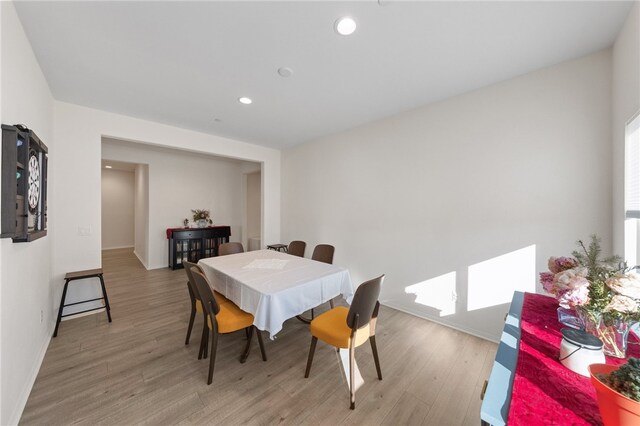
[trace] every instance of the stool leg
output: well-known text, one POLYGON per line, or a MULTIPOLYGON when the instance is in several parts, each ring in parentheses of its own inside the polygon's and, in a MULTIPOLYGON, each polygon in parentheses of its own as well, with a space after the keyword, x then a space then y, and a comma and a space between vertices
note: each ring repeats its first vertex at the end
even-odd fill
POLYGON ((59 312, 58 312, 56 324, 53 335, 54 339, 57 336, 59 325, 60 324, 66 296, 67 289, 69 281, 70 280, 65 280, 65 283, 63 291, 59 308, 59 312))
POLYGON ((108 299, 102 273, 101 275, 100 273, 99 277, 102 289, 103 296, 105 301, 105 305, 108 318, 108 322, 112 322, 112 318, 111 318, 109 301, 108 299))

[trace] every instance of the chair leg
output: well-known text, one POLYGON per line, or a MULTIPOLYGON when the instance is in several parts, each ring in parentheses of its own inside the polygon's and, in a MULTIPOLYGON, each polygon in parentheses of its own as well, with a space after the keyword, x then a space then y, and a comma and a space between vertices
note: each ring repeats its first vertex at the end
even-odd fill
POLYGON ((190 337, 192 330, 196 313, 195 308, 192 304, 192 308, 186 337, 185 344, 186 345, 190 344, 189 343, 190 337))
POLYGON ((202 358, 206 359, 208 355, 208 349, 209 331, 207 318, 205 315, 203 329, 202 333, 201 346, 202 358))
POLYGON ((263 339, 261 332, 258 328, 254 326, 259 344, 262 356, 263 361, 267 361, 266 351, 265 351, 263 339))
POLYGON ((354 367, 355 363, 355 349, 352 344, 349 350, 349 363, 350 381, 349 385, 350 393, 350 409, 355 409, 355 391, 354 387, 355 377, 354 367))
POLYGON ((199 360, 206 356, 206 345, 205 343, 207 339, 208 329, 205 322, 205 325, 203 325, 203 329, 201 335, 200 345, 198 357, 199 360))
POLYGON ((208 380, 207 384, 209 385, 212 383, 212 379, 215 365, 215 360, 216 356, 217 346, 218 335, 216 331, 214 330, 211 331, 212 341, 210 359, 209 371, 208 376, 208 380))
POLYGON ((245 363, 249 355, 250 351, 250 347, 253 334, 253 326, 249 326, 251 327, 247 327, 249 331, 248 330, 247 344, 245 349, 242 355, 241 356, 240 361, 241 363, 245 363))
POLYGON ((375 339, 375 335, 371 335, 369 340, 371 345, 373 355, 376 368, 379 380, 382 380, 382 376, 380 364, 377 349, 377 347, 375 339))
POLYGON ((333 299, 330 299, 329 302, 331 309, 335 308, 334 307, 334 303, 333 299))
POLYGON ((312 336, 312 338, 308 359, 305 374, 305 378, 308 378, 309 376, 310 371, 313 359, 316 346, 318 340, 316 336, 312 336))

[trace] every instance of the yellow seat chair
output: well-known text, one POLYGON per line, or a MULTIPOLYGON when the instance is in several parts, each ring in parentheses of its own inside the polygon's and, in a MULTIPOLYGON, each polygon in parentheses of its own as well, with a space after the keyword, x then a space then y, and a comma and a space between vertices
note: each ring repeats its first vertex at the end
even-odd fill
MULTIPOLYGON (((196 314, 200 314, 203 313, 201 298, 194 283, 191 272, 192 268, 194 268, 201 273, 203 272, 199 265, 188 261, 183 261, 184 268, 186 272, 188 280, 187 281, 187 286, 189 293, 191 304, 191 310, 189 323, 185 341, 185 345, 189 344, 191 334, 196 314)), ((230 302, 227 298, 218 292, 214 291, 216 299, 221 305, 230 302)), ((201 359, 203 355, 202 350, 203 346, 201 341, 200 351, 197 359, 201 359)), ((204 324, 202 328, 207 328, 204 324)), ((206 318, 206 316, 202 318, 206 318)))
POLYGON ((218 335, 230 333, 241 330, 246 330, 247 336, 247 344, 240 358, 241 363, 245 362, 249 354, 254 329, 255 329, 261 352, 263 361, 267 361, 266 353, 264 347, 264 343, 260 331, 253 326, 254 318, 252 314, 243 311, 231 301, 223 304, 218 303, 206 277, 194 268, 191 268, 191 273, 201 299, 207 326, 203 331, 202 340, 202 352, 206 359, 209 340, 209 330, 211 335, 211 348, 209 370, 207 383, 211 385, 215 364, 215 360, 217 347, 218 335))
POLYGON ((355 361, 355 348, 369 340, 371 345, 378 378, 382 381, 382 377, 375 338, 375 330, 379 307, 378 299, 384 275, 368 281, 360 285, 356 291, 350 308, 338 306, 320 315, 311 321, 310 328, 312 339, 305 374, 306 379, 309 375, 317 342, 319 339, 337 348, 349 349, 349 364, 350 378, 349 382, 350 396, 350 408, 355 409, 354 367, 355 361))

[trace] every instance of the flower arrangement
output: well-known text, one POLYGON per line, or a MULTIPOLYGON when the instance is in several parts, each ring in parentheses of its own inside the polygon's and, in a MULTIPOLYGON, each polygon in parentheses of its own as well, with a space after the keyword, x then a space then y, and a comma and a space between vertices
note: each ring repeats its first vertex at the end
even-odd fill
POLYGON ((191 210, 191 211, 193 215, 193 221, 197 223, 200 219, 201 220, 207 221, 208 224, 212 224, 213 222, 210 217, 210 212, 209 210, 199 209, 194 209, 196 210, 191 210))
POLYGON ((602 339, 606 354, 624 358, 626 347, 626 338, 630 324, 640 320, 640 275, 631 271, 618 255, 601 259, 601 247, 599 238, 593 234, 587 247, 582 240, 577 242, 579 249, 573 252, 571 257, 551 257, 548 262, 549 271, 540 273, 540 281, 545 291, 555 296, 561 308, 575 310, 582 316, 585 330, 602 339))

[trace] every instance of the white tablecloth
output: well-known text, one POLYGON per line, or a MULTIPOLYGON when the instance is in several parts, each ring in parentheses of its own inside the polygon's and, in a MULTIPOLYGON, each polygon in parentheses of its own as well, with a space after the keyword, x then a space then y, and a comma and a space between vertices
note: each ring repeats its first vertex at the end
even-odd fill
POLYGON ((354 293, 353 287, 348 270, 339 266, 327 264, 271 250, 259 250, 244 253, 201 259, 198 263, 202 268, 214 289, 223 294, 243 310, 254 315, 254 324, 258 329, 268 331, 272 338, 281 330, 284 321, 319 305, 341 294, 350 304, 354 293))

